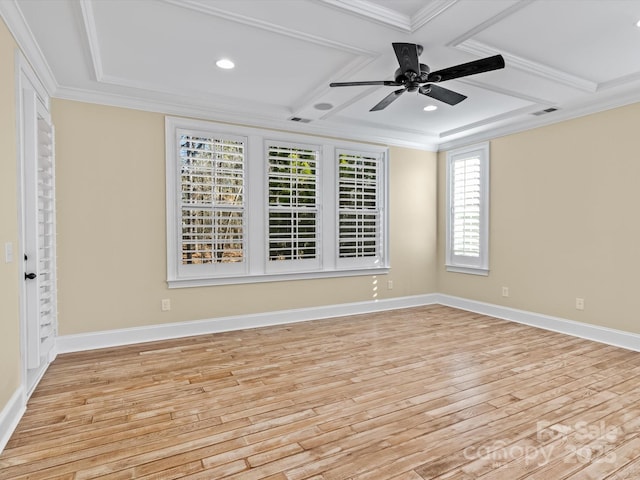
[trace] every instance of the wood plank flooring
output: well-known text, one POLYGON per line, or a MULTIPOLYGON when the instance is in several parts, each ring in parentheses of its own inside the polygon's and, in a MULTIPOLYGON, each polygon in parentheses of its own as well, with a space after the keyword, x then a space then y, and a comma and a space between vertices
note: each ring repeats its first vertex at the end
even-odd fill
POLYGON ((640 353, 630 351, 442 306, 430 306, 62 355, 49 368, 29 402, 27 411, 0 458, 0 479, 166 479, 370 480, 475 479, 613 480, 640 479, 640 353))

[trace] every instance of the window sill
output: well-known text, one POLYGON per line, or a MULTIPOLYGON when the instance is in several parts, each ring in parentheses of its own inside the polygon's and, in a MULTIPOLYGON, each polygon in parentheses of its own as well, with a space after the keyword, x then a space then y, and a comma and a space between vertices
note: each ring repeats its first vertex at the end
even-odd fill
POLYGON ((359 276, 381 275, 388 274, 390 270, 389 266, 368 268, 352 269, 296 273, 259 274, 253 275, 231 276, 223 277, 168 279, 167 284, 170 289, 177 288, 246 284, 296 280, 302 280, 359 276))
POLYGON ((460 266, 450 265, 446 265, 446 272, 469 274, 474 275, 485 276, 489 276, 489 269, 482 268, 476 267, 460 266))

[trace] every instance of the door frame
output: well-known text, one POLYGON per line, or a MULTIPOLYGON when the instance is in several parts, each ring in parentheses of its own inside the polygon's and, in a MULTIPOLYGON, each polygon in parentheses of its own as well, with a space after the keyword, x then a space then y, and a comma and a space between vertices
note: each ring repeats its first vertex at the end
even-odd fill
POLYGON ((25 141, 25 122, 30 120, 25 117, 26 110, 24 96, 27 92, 35 95, 36 105, 39 104, 49 115, 50 111, 50 100, 46 90, 39 78, 26 59, 20 51, 16 51, 15 60, 16 84, 16 119, 17 141, 17 161, 18 218, 19 226, 18 239, 19 245, 18 252, 20 287, 19 291, 20 329, 20 343, 21 383, 25 404, 42 377, 48 366, 54 360, 56 353, 55 343, 45 363, 34 369, 29 369, 27 333, 28 327, 28 309, 35 305, 28 306, 27 282, 22 280, 27 272, 24 260, 27 248, 27 222, 29 213, 25 204, 25 196, 36 194, 33 189, 37 190, 37 171, 34 184, 27 185, 26 165, 28 148, 25 141))

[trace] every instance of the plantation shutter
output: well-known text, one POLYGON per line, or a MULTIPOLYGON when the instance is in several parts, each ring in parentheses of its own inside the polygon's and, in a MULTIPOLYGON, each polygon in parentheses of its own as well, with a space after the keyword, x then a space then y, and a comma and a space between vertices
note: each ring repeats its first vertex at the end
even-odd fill
POLYGON ((489 172, 489 143, 484 143, 447 152, 447 222, 446 265, 448 271, 484 275, 489 273, 489 172))
POLYGON ((358 265, 369 265, 374 266, 382 260, 382 232, 383 204, 381 196, 382 186, 382 155, 345 151, 338 151, 338 158, 338 262, 341 266, 358 265))
POLYGON ((452 168, 453 178, 452 212, 451 210, 453 232, 452 245, 453 256, 480 257, 480 241, 481 177, 480 159, 476 157, 454 160, 452 168))
POLYGON ((241 138, 205 135, 182 132, 179 136, 179 178, 180 186, 179 209, 181 221, 179 236, 181 271, 191 271, 212 270, 219 273, 243 273, 246 262, 245 164, 245 140, 241 138))
POLYGON ((309 268, 313 265, 319 266, 319 220, 318 197, 318 169, 319 147, 295 145, 272 142, 267 142, 268 173, 268 257, 270 270, 285 270, 299 267, 309 268))
POLYGON ((29 358, 29 368, 37 368, 40 364, 40 358, 49 356, 54 344, 57 327, 56 277, 55 226, 55 195, 53 127, 48 120, 38 114, 37 123, 37 213, 38 245, 37 252, 38 274, 37 279, 38 327, 28 339, 31 343, 29 353, 33 358, 29 358))
POLYGON ((165 125, 167 284, 172 288, 338 277, 388 272, 387 211, 387 148, 344 141, 338 142, 317 137, 166 116, 165 125))

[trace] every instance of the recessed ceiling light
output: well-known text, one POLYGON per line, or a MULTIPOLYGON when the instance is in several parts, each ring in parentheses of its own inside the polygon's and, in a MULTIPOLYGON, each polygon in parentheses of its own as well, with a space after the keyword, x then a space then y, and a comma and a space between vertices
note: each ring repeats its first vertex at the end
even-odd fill
POLYGON ((636 24, 636 26, 640 28, 640 20, 638 20, 636 24))
POLYGON ((319 104, 315 104, 314 107, 315 108, 319 110, 329 110, 333 108, 333 105, 329 103, 317 103, 319 104))
POLYGON ((231 60, 225 58, 221 59, 216 62, 216 66, 217 66, 222 69, 232 69, 236 66, 235 65, 231 60))
POLYGON ((423 110, 428 112, 437 110, 438 107, 435 105, 428 105, 424 107, 423 110))

